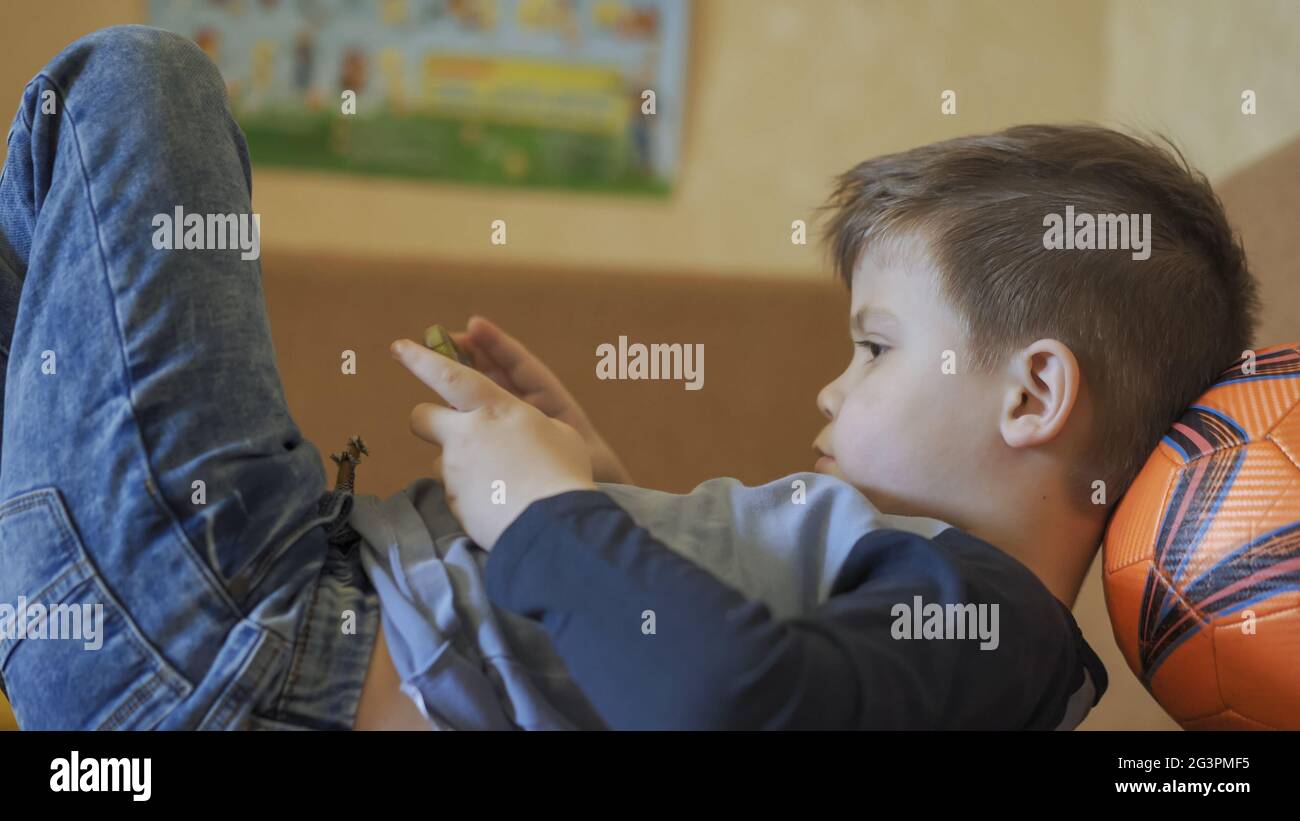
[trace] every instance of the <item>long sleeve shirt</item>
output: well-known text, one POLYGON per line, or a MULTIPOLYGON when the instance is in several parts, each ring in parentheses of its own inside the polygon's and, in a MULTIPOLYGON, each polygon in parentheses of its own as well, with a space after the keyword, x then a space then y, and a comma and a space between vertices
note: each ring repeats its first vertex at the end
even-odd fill
POLYGON ((446 507, 439 484, 426 478, 385 500, 359 496, 350 522, 364 536, 362 561, 378 592, 391 653, 405 689, 435 726, 449 728, 597 729, 920 728, 1074 728, 1107 687, 1106 672, 1065 606, 1026 567, 997 548, 936 520, 883 514, 855 489, 835 477, 801 472, 754 488, 726 478, 711 480, 682 495, 608 483, 535 501, 506 529, 489 555, 467 538, 446 507))
POLYGON ((950 527, 932 537, 897 529, 877 529, 861 534, 836 575, 827 600, 807 614, 785 619, 660 542, 603 491, 574 491, 534 502, 501 536, 487 564, 487 590, 495 604, 542 623, 575 681, 609 725, 616 728, 903 728, 994 727, 1053 728, 1079 720, 1104 691, 1107 675, 1066 608, 1021 564, 993 547, 950 527), (965 638, 943 632, 960 624, 965 638))

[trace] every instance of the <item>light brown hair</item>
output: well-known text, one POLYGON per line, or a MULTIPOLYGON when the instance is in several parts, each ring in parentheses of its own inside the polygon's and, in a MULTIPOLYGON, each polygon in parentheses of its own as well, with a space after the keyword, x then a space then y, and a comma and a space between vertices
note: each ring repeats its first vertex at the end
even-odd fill
POLYGON ((1074 352, 1097 413, 1089 457, 1076 467, 1077 480, 1105 479, 1108 503, 1118 499, 1174 420, 1250 345, 1259 297, 1242 249, 1210 184, 1167 138, 1160 143, 1094 125, 1024 125, 996 133, 952 139, 865 161, 840 176, 825 209, 831 214, 825 234, 836 274, 849 286, 860 255, 874 239, 897 232, 919 232, 939 266, 942 290, 966 325, 975 368, 989 370, 1009 352, 1040 338, 1057 338, 1074 352), (1054 250, 1043 247, 1048 214, 1064 214, 1068 205, 1080 214, 1151 214, 1150 258, 1135 260, 1130 250, 1054 250))

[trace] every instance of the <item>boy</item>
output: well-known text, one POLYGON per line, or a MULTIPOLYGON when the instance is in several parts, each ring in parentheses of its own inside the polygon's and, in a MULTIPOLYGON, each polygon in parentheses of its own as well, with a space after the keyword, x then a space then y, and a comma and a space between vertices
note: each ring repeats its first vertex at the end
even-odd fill
MULTIPOLYGON (((422 403, 411 413, 414 432, 442 446, 438 475, 386 500, 324 493, 320 457, 285 411, 257 283, 258 265, 233 251, 157 251, 148 244, 156 213, 248 214, 249 158, 223 102, 219 75, 191 42, 151 29, 124 26, 87 37, 65 50, 29 85, 13 127, 0 195, 0 331, 8 359, 0 496, 0 599, 102 607, 100 651, 67 641, 0 637, 0 672, 22 727, 166 728, 448 726, 767 727, 987 726, 1073 727, 1102 693, 1106 677, 1067 612, 1102 531, 1104 508, 1087 506, 1089 480, 1106 480, 1113 501, 1169 422, 1249 339, 1250 282, 1212 193, 1160 154, 1107 132, 1045 129, 1064 156, 994 134, 991 154, 930 145, 898 167, 865 163, 841 181, 832 228, 838 268, 853 287, 856 353, 848 369, 818 399, 831 422, 818 438, 820 476, 803 475, 812 504, 801 510, 790 485, 745 489, 721 479, 678 497, 593 481, 626 478, 591 468, 615 462, 560 387, 518 400, 520 369, 476 322, 465 338, 488 377, 406 342, 394 346, 400 361, 457 409, 422 403), (1100 253, 1043 255, 1042 236, 1006 216, 1037 191, 1053 208, 1153 213, 1154 251, 1142 270, 1100 253), (977 637, 906 636, 901 606, 975 607, 977 637), (683 536, 714 532, 739 555, 771 558, 765 573, 716 566, 683 536), (812 592, 790 597, 784 572, 820 549, 827 558, 799 580, 812 592), (442 602, 456 612, 446 634, 428 606, 442 602), (798 521, 782 555, 772 552, 785 521, 798 521), (1186 335, 1161 326, 1162 316, 1178 316, 1186 335), (195 479, 205 480, 207 504, 195 505, 195 479), (955 353, 955 374, 941 371, 944 352, 955 353)), ((1043 225, 1044 202, 1020 214, 1043 225)))
MULTIPOLYGON (((394 344, 394 354, 454 409, 424 404, 412 411, 412 430, 443 448, 440 471, 451 507, 475 543, 494 552, 483 570, 493 603, 542 623, 564 664, 603 718, 615 726, 819 727, 1074 727, 1105 689, 1105 674, 1068 613, 1101 539, 1108 507, 1125 489, 1169 425, 1250 342, 1256 293, 1242 253, 1212 189, 1180 158, 1140 140, 1098 127, 1027 126, 948 141, 862 163, 841 177, 831 201, 830 237, 836 268, 852 290, 850 331, 857 350, 848 367, 817 399, 830 422, 816 439, 817 469, 853 485, 892 520, 866 532, 837 567, 829 601, 786 622, 682 556, 671 535, 656 539, 634 497, 594 484, 580 433, 589 426, 559 386, 537 379, 514 389, 572 424, 558 425, 510 398, 498 371, 491 381, 403 340, 394 344), (1002 648, 913 643, 897 616, 936 598, 945 610, 977 603, 1002 608, 1002 648), (1061 214, 1093 214, 1064 247, 1049 235, 1061 214), (655 641, 632 635, 630 604, 658 615, 655 641), (1127 240, 1095 249, 1100 225, 1134 227, 1127 240), (903 520, 928 516, 953 526, 928 535, 903 520), (492 482, 504 482, 515 499, 494 504, 492 482)), ((675 517, 678 537, 696 527, 715 537, 726 510, 675 517)), ((500 330, 478 323, 479 347, 511 347, 500 330)), ((779 519, 769 502, 751 515, 779 519)), ((514 368, 530 359, 516 344, 514 368)), ((707 482, 690 495, 714 493, 707 482)))

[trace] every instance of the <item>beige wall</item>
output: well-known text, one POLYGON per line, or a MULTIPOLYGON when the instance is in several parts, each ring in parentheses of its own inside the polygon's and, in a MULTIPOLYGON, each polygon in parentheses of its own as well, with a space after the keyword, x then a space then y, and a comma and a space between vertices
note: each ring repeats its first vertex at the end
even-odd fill
MULTIPOLYGON (((746 275, 824 276, 823 259, 817 245, 791 245, 791 220, 810 218, 834 174, 869 156, 952 136, 1029 121, 1102 120, 1167 129, 1186 146, 1190 157, 1212 176, 1236 168, 1300 132, 1300 107, 1294 103, 1300 4, 1283 0, 1161 0, 1145 3, 1104 0, 822 0, 799 4, 778 0, 697 0, 694 12, 682 178, 669 200, 517 190, 259 169, 255 197, 268 248, 598 268, 708 271, 746 275), (1259 93, 1260 114, 1242 118, 1238 100, 1243 87, 1259 93), (510 242, 502 248, 489 244, 489 223, 506 218, 510 242), (958 115, 941 116, 938 95, 949 87, 958 93, 958 115)), ((51 55, 74 37, 104 25, 144 20, 140 0, 14 2, 0 41, 0 99, 15 103, 23 83, 51 55)))
POLYGON ((1146 129, 1165 130, 1187 147, 1190 160, 1215 181, 1300 135, 1300 3, 1290 0, 1152 0, 1142 2, 1114 0, 1106 25, 1109 61, 1108 116, 1118 122, 1146 129), (1241 110, 1241 93, 1248 88, 1256 93, 1258 113, 1246 117, 1241 110))

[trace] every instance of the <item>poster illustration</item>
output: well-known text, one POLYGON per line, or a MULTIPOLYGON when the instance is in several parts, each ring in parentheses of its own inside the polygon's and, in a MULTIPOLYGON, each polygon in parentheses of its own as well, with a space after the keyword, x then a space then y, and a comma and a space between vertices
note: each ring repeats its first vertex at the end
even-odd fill
POLYGON ((191 37, 222 70, 234 113, 259 164, 468 182, 655 194, 670 192, 678 168, 684 99, 689 0, 151 0, 149 23, 191 37))

